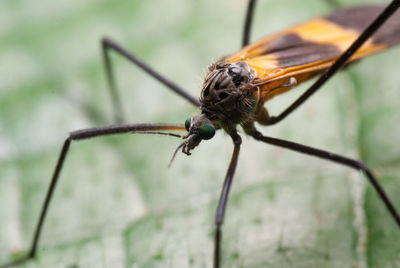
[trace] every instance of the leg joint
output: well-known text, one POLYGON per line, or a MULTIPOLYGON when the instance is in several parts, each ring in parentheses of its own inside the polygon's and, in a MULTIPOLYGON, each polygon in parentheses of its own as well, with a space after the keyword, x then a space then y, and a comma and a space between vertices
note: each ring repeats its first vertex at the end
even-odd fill
POLYGON ((242 141, 242 139, 236 132, 236 134, 232 136, 233 141, 234 145, 241 145, 242 141))
POLYGON ((102 46, 105 47, 109 46, 112 42, 112 41, 109 37, 103 36, 101 40, 102 46))

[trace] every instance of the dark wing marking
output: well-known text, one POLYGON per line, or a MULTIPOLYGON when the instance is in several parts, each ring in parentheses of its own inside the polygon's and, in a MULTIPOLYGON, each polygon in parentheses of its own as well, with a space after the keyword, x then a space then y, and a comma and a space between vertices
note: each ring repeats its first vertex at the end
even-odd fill
MULTIPOLYGON (((325 17, 324 18, 332 22, 345 28, 352 29, 361 32, 368 26, 371 21, 377 17, 379 13, 383 10, 384 6, 374 5, 368 6, 362 6, 338 10, 332 14, 325 17)), ((393 46, 400 43, 400 13, 396 12, 372 37, 372 41, 376 44, 383 44, 389 46, 393 46)))
POLYGON ((305 40, 304 40, 299 36, 295 34, 287 34, 279 37, 267 45, 267 53, 276 58, 279 66, 284 68, 308 64, 313 62, 322 61, 336 57, 340 55, 342 51, 341 49, 334 45, 326 44, 319 44, 305 40), (276 46, 288 40, 295 41, 294 43, 287 42, 286 44, 280 47, 276 46))

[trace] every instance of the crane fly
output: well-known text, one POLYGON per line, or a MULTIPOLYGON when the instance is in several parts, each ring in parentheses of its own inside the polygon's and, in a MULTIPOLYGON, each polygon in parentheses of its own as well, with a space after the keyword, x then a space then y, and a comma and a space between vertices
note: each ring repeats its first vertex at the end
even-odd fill
POLYGON ((218 130, 223 131, 231 137, 234 147, 221 192, 215 219, 213 267, 221 267, 223 263, 221 258, 223 249, 222 229, 228 197, 239 158, 242 140, 237 130, 239 125, 247 135, 260 142, 323 159, 361 171, 373 187, 387 209, 387 216, 394 219, 393 224, 400 226, 400 217, 394 205, 369 168, 362 162, 333 153, 293 142, 263 135, 256 127, 255 123, 265 126, 276 124, 284 119, 302 104, 341 68, 369 55, 385 50, 400 43, 400 14, 395 12, 400 5, 400 1, 394 0, 387 7, 379 6, 359 6, 340 9, 328 15, 316 18, 249 44, 250 32, 255 0, 250 0, 248 5, 243 37, 243 47, 239 52, 223 57, 209 66, 202 87, 200 97, 195 98, 175 84, 162 76, 110 38, 102 39, 103 56, 117 122, 123 121, 121 102, 115 82, 110 56, 111 51, 123 56, 192 104, 199 108, 199 114, 187 118, 183 124, 123 124, 72 131, 65 141, 58 159, 35 230, 31 246, 26 256, 4 264, 0 267, 11 267, 33 259, 36 255, 45 219, 58 178, 72 142, 97 137, 124 133, 166 135, 183 139, 182 143, 178 145, 172 157, 171 162, 179 151, 189 156, 201 142, 212 139, 218 130), (301 96, 278 115, 273 115, 265 108, 265 103, 275 97, 318 75, 320 76, 301 96), (181 130, 185 134, 176 134, 181 130))

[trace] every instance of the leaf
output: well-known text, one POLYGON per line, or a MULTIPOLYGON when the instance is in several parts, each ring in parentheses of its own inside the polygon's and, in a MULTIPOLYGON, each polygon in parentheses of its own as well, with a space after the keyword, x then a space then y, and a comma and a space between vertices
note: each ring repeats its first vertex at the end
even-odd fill
MULTIPOLYGON (((0 4, 0 259, 0 264, 26 253, 29 249, 40 210, 61 146, 69 131, 112 123, 112 112, 101 60, 100 40, 103 35, 110 36, 166 76, 198 96, 206 66, 222 55, 236 51, 240 43, 245 4, 241 1, 126 1, 42 1, 40 5, 36 3, 7 1, 0 4)), ((63 267, 76 265, 82 267, 210 267, 212 263, 214 215, 221 187, 232 149, 228 135, 218 133, 214 139, 202 143, 189 158, 180 153, 171 168, 167 168, 170 157, 180 141, 170 137, 123 135, 73 143, 54 196, 38 247, 37 258, 23 267, 63 267)), ((377 196, 360 173, 334 164, 255 142, 249 138, 243 138, 243 146, 228 206, 223 232, 223 267, 395 267, 399 265, 399 230, 377 196)), ((334 78, 307 103, 279 125, 261 129, 265 134, 295 141, 363 160, 374 170, 395 204, 399 208, 399 104, 398 47, 355 64, 334 78)), ((112 55, 128 122, 163 122, 182 123, 197 110, 120 57, 112 55)), ((329 12, 332 8, 323 1, 258 1, 252 40, 280 30, 306 19, 329 12)), ((307 88, 308 84, 269 103, 268 108, 274 115, 307 88)), ((352 0, 347 5, 364 2, 352 0)))

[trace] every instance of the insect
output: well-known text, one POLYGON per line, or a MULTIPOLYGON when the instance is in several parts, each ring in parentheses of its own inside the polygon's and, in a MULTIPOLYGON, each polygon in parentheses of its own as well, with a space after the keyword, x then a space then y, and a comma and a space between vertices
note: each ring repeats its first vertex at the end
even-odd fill
MULTIPOLYGON (((301 82, 301 77, 294 76, 295 81, 289 77, 289 79, 279 86, 272 88, 277 90, 279 91, 271 91, 272 94, 279 93, 282 91, 287 90, 293 86, 301 82)), ((199 129, 199 133, 203 133, 203 138, 207 138, 212 135, 213 129, 212 131, 213 126, 215 128, 216 123, 212 122, 207 124, 211 127, 206 127, 206 129, 201 131, 199 129)), ((205 84, 203 91, 204 102, 213 102, 213 98, 212 94, 216 92, 207 93, 207 87, 205 84)), ((195 145, 200 140, 196 140, 196 135, 189 139, 187 144, 183 144, 183 149, 190 149, 190 147, 195 145)), ((246 99, 242 102, 240 102, 242 106, 240 111, 246 111, 246 112, 246 116, 250 115, 248 110, 247 112, 245 108, 252 105, 252 101, 250 97, 250 100, 246 99)), ((210 68, 216 68, 212 70, 210 76, 214 71, 223 70, 228 66, 220 65, 216 65, 210 68)), ((193 127, 194 123, 193 120, 195 121, 199 118, 192 119, 194 118, 192 117, 187 124, 189 127, 187 128, 193 127)), ((265 118, 265 111, 261 109, 262 113, 260 111, 260 123, 264 123, 262 119, 265 118), (264 117, 261 116, 264 114, 264 117)), ((245 65, 240 64, 238 65, 233 66, 242 70, 248 71, 245 65)), ((288 40, 294 42, 295 40, 300 41, 294 36, 288 35, 293 39, 288 40)), ((82 132, 75 132, 76 137, 82 137, 82 132)), ((226 109, 230 107, 224 107, 218 112, 222 112, 226 109)), ((241 121, 242 116, 239 114, 237 120, 241 121)), ((215 98, 224 98, 224 94, 220 96, 214 97, 215 98)), ((183 127, 181 126, 175 128, 183 129, 183 127)), ((228 92, 222 92, 230 95, 232 95, 228 92)), ((200 117, 200 120, 204 120, 204 117, 200 117)), ((259 83, 263 84, 263 81, 258 81, 259 83)), ((192 99, 194 103, 197 101, 192 99)), ((209 107, 205 107, 205 109, 209 109, 209 107)), ((88 134, 84 131, 84 135, 88 134)), ((105 42, 108 44, 112 44, 112 43, 105 42)), ((311 74, 309 71, 307 74, 311 74)), ((214 74, 218 76, 218 73, 214 74)), ((229 127, 225 127, 228 129, 229 131, 229 127)), ((154 131, 158 131, 156 128, 154 131)), ((329 47, 328 52, 330 48, 329 47)), ((225 98, 229 97, 227 96, 225 98)), ((268 97, 270 96, 265 96, 268 97)))

